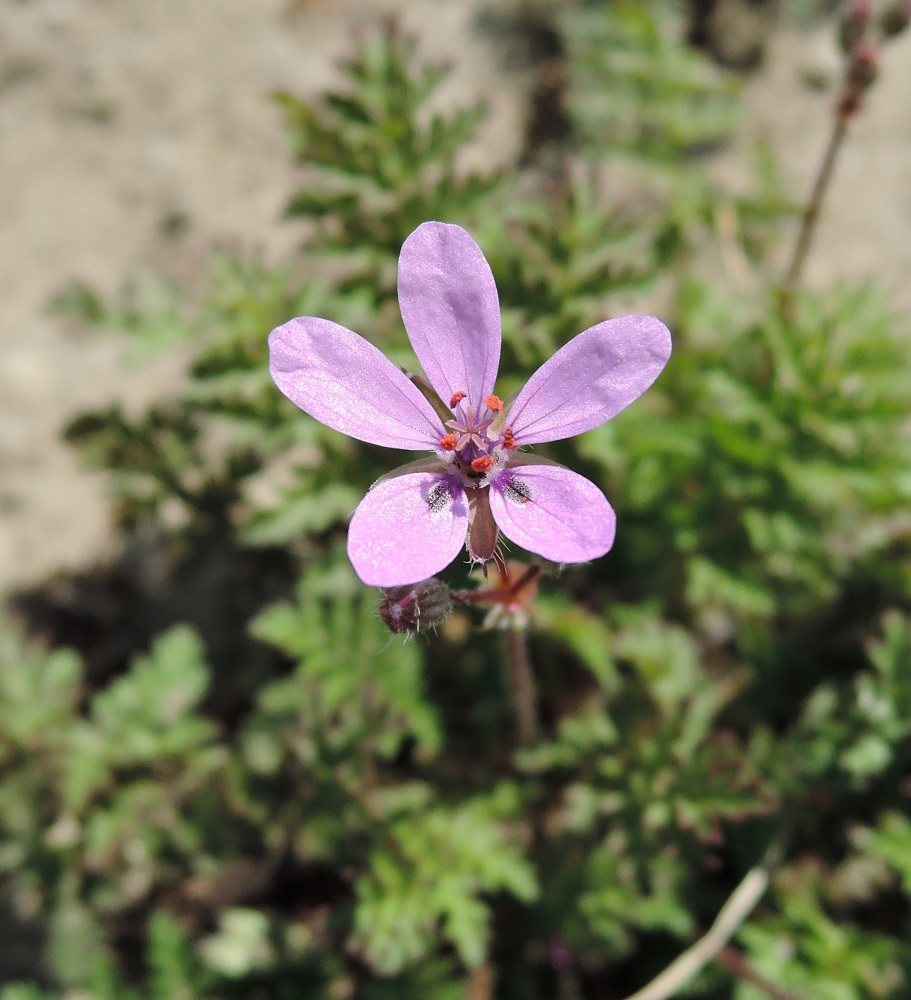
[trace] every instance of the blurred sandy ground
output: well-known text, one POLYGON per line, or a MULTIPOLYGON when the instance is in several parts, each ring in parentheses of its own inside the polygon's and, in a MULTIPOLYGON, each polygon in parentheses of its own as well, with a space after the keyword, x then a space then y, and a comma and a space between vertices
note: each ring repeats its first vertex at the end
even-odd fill
MULTIPOLYGON (((0 0, 0 524, 0 592, 105 553, 110 545, 103 481, 82 471, 74 455, 57 440, 60 425, 75 412, 119 398, 137 407, 179 379, 179 358, 125 369, 122 344, 116 337, 79 333, 46 312, 49 298, 75 277, 111 293, 143 262, 187 281, 198 275, 212 245, 257 247, 271 260, 292 249, 298 234, 279 214, 296 181, 278 114, 267 98, 276 87, 314 94, 334 79, 334 60, 350 51, 351 33, 381 13, 397 9, 429 58, 449 57, 456 67, 442 97, 462 104, 483 95, 493 107, 477 155, 494 161, 511 157, 518 145, 524 106, 521 76, 503 76, 492 43, 475 30, 478 0, 157 0, 0 0), (183 236, 167 235, 167 220, 180 216, 188 223, 183 236)), ((832 208, 823 221, 810 274, 815 281, 876 274, 893 287, 902 306, 911 307, 911 37, 886 52, 881 80, 838 168, 832 208)), ((749 88, 757 123, 780 149, 796 196, 806 192, 828 131, 831 96, 801 86, 802 71, 834 72, 838 61, 826 31, 807 37, 784 33, 775 40, 765 69, 749 88)))
MULTIPOLYGON (((816 287, 826 287, 839 280, 857 281, 875 279, 891 290, 890 302, 904 313, 911 311, 911 75, 911 28, 881 50, 880 75, 840 154, 807 268, 807 280, 816 287)), ((838 86, 841 62, 829 24, 805 32, 785 31, 773 38, 764 70, 748 87, 748 103, 755 117, 748 134, 769 137, 794 198, 803 203, 808 196, 831 131, 833 89, 822 90, 806 85, 810 79, 838 86)))
POLYGON ((481 95, 493 97, 495 115, 484 130, 485 156, 508 157, 518 132, 517 102, 504 93, 485 42, 470 38, 474 5, 458 0, 412 0, 398 4, 333 0, 0 0, 0 447, 0 591, 105 552, 108 522, 101 478, 84 473, 73 453, 57 441, 60 426, 71 414, 118 398, 138 406, 179 379, 179 357, 140 367, 123 367, 123 343, 113 336, 79 333, 47 312, 48 299, 76 276, 110 293, 143 261, 188 281, 198 274, 212 245, 257 247, 272 261, 293 247, 300 231, 280 219, 282 206, 296 184, 279 113, 268 97, 277 88, 314 94, 334 79, 336 58, 350 53, 352 33, 398 7, 405 25, 420 35, 425 56, 458 60, 440 98, 468 103, 481 95), (178 238, 166 234, 168 218, 185 217, 187 232, 178 238))

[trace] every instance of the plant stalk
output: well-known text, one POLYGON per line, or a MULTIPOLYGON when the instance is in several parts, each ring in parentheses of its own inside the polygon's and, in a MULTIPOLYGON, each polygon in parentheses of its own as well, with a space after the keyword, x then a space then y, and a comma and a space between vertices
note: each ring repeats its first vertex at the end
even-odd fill
POLYGON ((507 680, 511 691, 516 719, 518 743, 526 747, 537 742, 539 729, 536 705, 536 690, 525 631, 517 626, 510 626, 505 630, 503 639, 507 680))
POLYGON ((810 199, 803 213, 801 225, 790 264, 782 288, 782 296, 785 304, 789 304, 799 283, 815 232, 825 195, 829 186, 837 157, 848 131, 849 114, 839 111, 836 115, 826 152, 816 179, 810 199))
POLYGON ((492 1000, 496 981, 496 971, 493 965, 489 962, 473 969, 469 975, 466 996, 466 1000, 492 1000))

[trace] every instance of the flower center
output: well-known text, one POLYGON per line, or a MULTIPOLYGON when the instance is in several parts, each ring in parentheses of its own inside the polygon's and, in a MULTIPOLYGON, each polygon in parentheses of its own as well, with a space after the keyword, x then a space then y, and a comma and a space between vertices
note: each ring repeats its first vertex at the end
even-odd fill
POLYGON ((505 425, 504 402, 494 394, 486 397, 483 409, 476 410, 462 402, 468 398, 464 392, 459 391, 454 394, 450 403, 455 412, 455 417, 444 424, 450 431, 439 440, 439 446, 443 451, 453 453, 454 463, 466 479, 467 485, 478 486, 487 474, 496 467, 501 458, 504 463, 516 446, 515 438, 511 427, 505 425))

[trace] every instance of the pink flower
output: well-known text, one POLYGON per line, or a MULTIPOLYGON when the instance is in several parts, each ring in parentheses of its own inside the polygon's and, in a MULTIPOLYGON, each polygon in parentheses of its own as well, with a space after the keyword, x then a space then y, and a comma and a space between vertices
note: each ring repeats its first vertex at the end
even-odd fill
POLYGON ((433 405, 412 380, 363 337, 331 321, 313 317, 296 317, 270 334, 270 371, 278 388, 301 409, 332 428, 374 445, 433 453, 385 476, 371 488, 352 516, 347 551, 358 576, 367 584, 393 588, 423 580, 444 569, 466 545, 475 562, 499 558, 498 533, 525 549, 559 563, 582 562, 605 554, 613 544, 617 518, 601 491, 589 480, 555 463, 522 451, 527 446, 562 439, 591 429, 614 417, 652 384, 670 357, 671 344, 668 329, 654 317, 632 315, 602 322, 575 337, 536 371, 510 404, 493 395, 501 347, 500 307, 493 275, 479 247, 462 227, 427 221, 408 237, 400 253, 398 299, 409 339, 430 383, 443 402, 433 405))

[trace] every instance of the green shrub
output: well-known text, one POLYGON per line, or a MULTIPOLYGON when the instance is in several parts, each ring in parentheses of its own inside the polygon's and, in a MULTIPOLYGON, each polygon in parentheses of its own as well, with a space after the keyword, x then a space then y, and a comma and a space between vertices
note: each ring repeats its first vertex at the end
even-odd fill
MULTIPOLYGON (((783 988, 822 998, 902 997, 909 987, 909 765, 911 761, 908 330, 873 287, 802 294, 782 311, 764 254, 790 209, 766 157, 753 192, 733 194, 707 179, 697 154, 726 140, 743 111, 731 82, 683 47, 661 4, 574 5, 561 14, 575 127, 572 159, 558 178, 503 168, 468 174, 458 166, 484 110, 427 111, 444 71, 422 65, 414 43, 393 27, 367 37, 344 69, 345 85, 313 101, 278 95, 307 182, 289 201, 289 214, 308 223, 303 253, 276 269, 244 255, 215 257, 206 288, 190 297, 145 277, 114 304, 79 286, 57 300, 73 316, 128 333, 140 353, 179 346, 191 356, 181 391, 134 417, 115 407, 76 418, 66 435, 108 479, 123 538, 152 540, 168 578, 150 648, 137 636, 106 676, 86 669, 77 653, 25 645, 8 624, 0 638, 0 863, 14 907, 43 930, 46 957, 32 984, 6 984, 0 1000, 311 998, 476 998, 490 981, 499 1000, 614 997, 639 987, 692 941, 773 842, 785 844, 771 894, 736 940, 750 968, 783 988), (502 641, 464 600, 438 632, 391 640, 342 552, 346 518, 389 459, 306 418, 276 392, 267 375, 265 334, 294 314, 326 315, 357 330, 413 369, 394 301, 395 258, 406 235, 428 217, 466 224, 489 255, 503 302, 505 392, 580 329, 646 300, 674 331, 676 352, 665 374, 636 407, 605 426, 547 451, 604 484, 619 513, 618 546, 603 561, 541 576, 528 632, 543 733, 534 746, 518 746, 502 641), (747 295, 714 266, 731 233, 755 284, 747 295)), ((693 995, 758 1000, 762 989, 716 965, 697 978, 693 995)))

